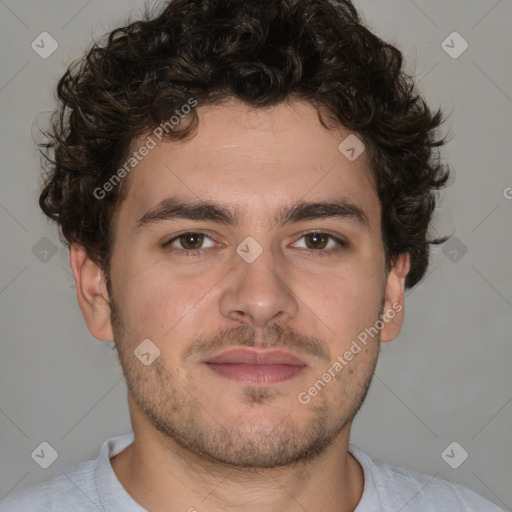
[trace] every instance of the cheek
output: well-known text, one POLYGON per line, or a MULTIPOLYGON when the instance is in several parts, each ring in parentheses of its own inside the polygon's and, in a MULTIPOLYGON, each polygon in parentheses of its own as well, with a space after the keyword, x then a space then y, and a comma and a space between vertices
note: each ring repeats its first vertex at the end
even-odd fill
POLYGON ((208 296, 208 291, 212 289, 218 280, 218 275, 198 277, 192 274, 187 276, 173 274, 170 268, 160 263, 152 265, 137 265, 127 266, 124 275, 120 277, 120 284, 117 298, 123 312, 123 318, 133 333, 137 333, 137 339, 149 338, 160 344, 179 337, 175 335, 201 323, 199 319, 203 318, 207 311, 212 311, 211 300, 208 296))
POLYGON ((305 303, 305 311, 311 311, 316 318, 321 331, 325 333, 326 337, 333 340, 334 348, 338 352, 351 343, 352 339, 365 329, 371 327, 377 321, 383 295, 383 274, 376 271, 364 271, 354 265, 341 271, 333 271, 327 276, 311 280, 297 277, 296 294, 305 303))

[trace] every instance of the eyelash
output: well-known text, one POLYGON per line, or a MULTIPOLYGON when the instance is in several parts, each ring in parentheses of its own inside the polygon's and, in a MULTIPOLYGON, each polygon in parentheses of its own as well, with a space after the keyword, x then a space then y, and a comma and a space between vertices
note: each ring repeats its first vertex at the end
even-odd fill
MULTIPOLYGON (((312 257, 325 256, 342 250, 349 246, 346 242, 328 232, 322 231, 314 230, 312 231, 303 232, 300 236, 298 240, 308 235, 314 234, 321 235, 326 235, 331 240, 335 241, 338 245, 338 247, 334 249, 302 249, 312 257)), ((211 237, 206 232, 198 230, 200 231, 186 231, 178 234, 168 241, 162 244, 163 249, 170 247, 173 242, 179 240, 182 236, 192 234, 196 235, 201 234, 213 241, 211 237)), ((169 251, 187 256, 197 256, 201 255, 201 250, 192 250, 173 248, 169 251)))

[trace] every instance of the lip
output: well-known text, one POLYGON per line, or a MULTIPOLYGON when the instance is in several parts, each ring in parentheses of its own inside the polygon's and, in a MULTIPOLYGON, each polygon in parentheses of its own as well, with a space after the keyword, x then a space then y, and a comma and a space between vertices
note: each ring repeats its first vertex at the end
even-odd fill
POLYGON ((308 365, 298 357, 290 353, 277 350, 258 350, 242 348, 228 350, 207 359, 203 362, 207 367, 221 376, 233 380, 246 383, 257 384, 270 384, 284 381, 292 378, 302 372, 308 365))
POLYGON ((279 350, 271 350, 267 349, 263 350, 243 348, 236 348, 227 350, 205 360, 206 363, 223 364, 232 364, 263 365, 281 365, 306 366, 306 363, 296 356, 290 353, 279 350))

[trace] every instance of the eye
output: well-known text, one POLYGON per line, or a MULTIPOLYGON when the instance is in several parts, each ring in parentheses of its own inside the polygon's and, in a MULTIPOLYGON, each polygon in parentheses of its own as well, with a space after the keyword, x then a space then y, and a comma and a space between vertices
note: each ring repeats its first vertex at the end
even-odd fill
POLYGON ((215 246, 215 242, 207 234, 202 232, 189 231, 180 234, 163 244, 164 247, 171 247, 171 251, 189 255, 194 255, 199 254, 199 250, 215 246), (210 240, 211 244, 206 246, 203 246, 205 239, 210 240), (175 246, 179 243, 179 247, 175 246))
POLYGON ((335 252, 347 246, 348 244, 339 238, 332 235, 326 232, 318 231, 311 231, 313 232, 304 233, 299 240, 304 240, 306 244, 301 246, 296 243, 292 247, 300 247, 310 251, 311 252, 335 252))
MULTIPOLYGON (((197 231, 187 231, 177 235, 162 245, 165 248, 170 248, 170 251, 176 253, 188 256, 193 256, 200 255, 202 250, 213 247, 216 245, 212 238, 203 232, 197 231), (204 245, 206 240, 210 241, 208 245, 204 245)), ((310 231, 312 232, 303 233, 299 240, 303 240, 306 242, 301 245, 297 242, 291 246, 304 249, 313 256, 320 256, 339 251, 348 246, 348 244, 339 238, 326 232, 320 231, 310 231)))

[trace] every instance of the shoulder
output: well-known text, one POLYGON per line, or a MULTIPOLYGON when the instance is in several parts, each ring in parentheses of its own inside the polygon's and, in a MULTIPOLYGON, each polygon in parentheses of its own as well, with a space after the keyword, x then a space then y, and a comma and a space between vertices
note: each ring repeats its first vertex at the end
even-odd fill
POLYGON ((27 489, 6 499, 0 503, 0 512, 90 512, 97 512, 104 509, 105 502, 111 507, 107 510, 135 510, 133 502, 123 490, 114 473, 109 462, 110 457, 120 452, 133 441, 133 433, 125 435, 118 436, 106 440, 103 444, 97 459, 83 462, 70 467, 56 475, 53 479, 27 489))
MULTIPOLYGON (((367 454, 357 447, 350 445, 349 450, 362 465, 365 478, 365 486, 362 497, 380 506, 382 510, 401 510, 405 512, 420 510, 424 512, 503 512, 503 510, 469 488, 440 478, 412 471, 377 460, 371 459, 367 454)), ((366 512, 365 508, 361 508, 361 512, 366 512)))
POLYGON ((87 461, 71 467, 57 475, 51 480, 29 488, 4 500, 0 504, 0 512, 31 512, 42 511, 61 512, 72 510, 76 512, 101 510, 100 506, 95 502, 94 481, 93 475, 94 469, 94 461, 87 461))

